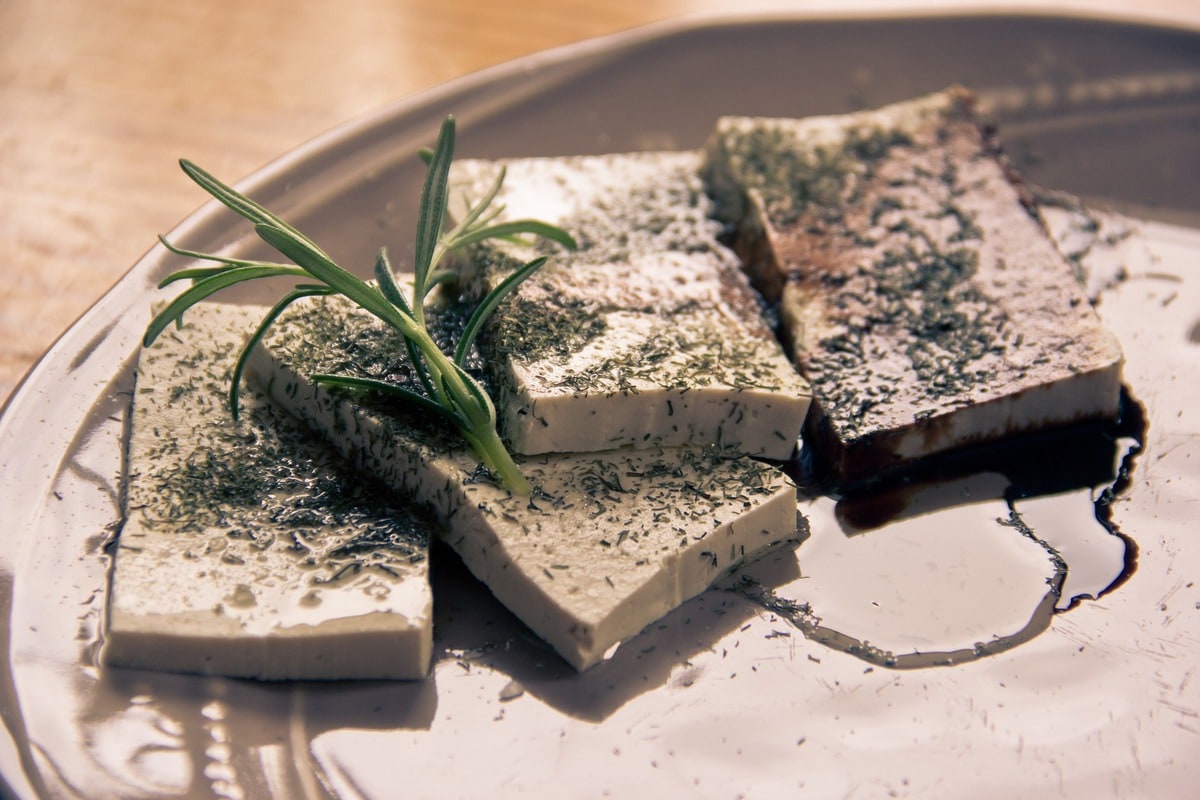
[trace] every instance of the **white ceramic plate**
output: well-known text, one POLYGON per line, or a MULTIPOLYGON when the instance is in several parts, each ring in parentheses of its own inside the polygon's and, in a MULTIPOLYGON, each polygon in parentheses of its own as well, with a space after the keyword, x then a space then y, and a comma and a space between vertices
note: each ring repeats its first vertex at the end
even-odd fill
MULTIPOLYGON (((797 553, 755 566, 755 578, 789 599, 817 596, 816 610, 842 632, 901 654, 931 649, 958 653, 958 666, 884 667, 807 619, 791 619, 739 592, 713 591, 688 604, 584 676, 574 675, 446 557, 438 559, 437 663, 429 680, 411 683, 277 685, 97 668, 93 659, 104 604, 108 542, 119 517, 120 439, 134 355, 159 278, 178 263, 156 247, 54 346, 13 396, 0 419, 1 607, 0 774, 18 797, 583 796, 786 796, 805 788, 822 797, 1187 796, 1200 777, 1200 552, 1189 529, 1200 507, 1200 427, 1196 418, 1200 235, 1183 227, 1147 225, 1118 249, 1130 277, 1101 295, 1101 311, 1127 347, 1129 391, 1147 411, 1145 446, 1112 509, 1113 522, 1134 542, 1137 564, 1117 589, 1054 614, 1031 576, 1046 568, 1044 553, 1012 539, 990 546, 1006 508, 987 475, 957 486, 980 500, 952 504, 954 523, 925 526, 914 516, 862 537, 844 535, 821 500, 809 507, 819 530, 797 553), (875 556, 859 560, 851 544, 874 541, 875 556)), ((301 226, 343 263, 367 269, 379 244, 404 253, 421 168, 413 155, 451 111, 460 119, 460 156, 542 155, 699 146, 719 114, 797 115, 851 110, 962 83, 979 90, 996 111, 1010 150, 1030 179, 1164 221, 1195 225, 1200 216, 1200 32, 1087 19, 999 16, 678 22, 546 54, 452 83, 310 142, 252 176, 241 186, 301 226)), ((1125 558, 1124 540, 1096 531, 1091 494, 1106 478, 1018 505, 1033 520, 1040 502, 1082 502, 1081 533, 1062 546, 1099 550, 1100 574, 1067 594, 1096 594, 1113 579, 1102 566, 1125 558)), ((208 205, 171 233, 177 244, 198 249, 252 249, 243 227, 222 210, 208 205)), ((1079 460, 1058 443, 1044 445, 1038 460, 1079 460)))

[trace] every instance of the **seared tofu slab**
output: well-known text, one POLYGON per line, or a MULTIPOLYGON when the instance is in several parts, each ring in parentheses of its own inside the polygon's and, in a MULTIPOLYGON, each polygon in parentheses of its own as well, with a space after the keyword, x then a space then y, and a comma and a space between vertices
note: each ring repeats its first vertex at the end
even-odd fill
MULTIPOLYGON (((460 438, 443 420, 418 417, 411 409, 370 395, 352 395, 313 383, 307 376, 334 373, 386 379, 402 385, 411 380, 399 338, 379 322, 337 297, 303 300, 282 316, 252 358, 250 368, 274 400, 327 436, 357 467, 427 507, 444 524, 446 541, 493 594, 572 665, 582 670, 602 659, 607 651, 704 589, 736 565, 797 536, 797 489, 777 468, 715 448, 627 448, 594 453, 552 454, 517 459, 521 469, 536 488, 532 496, 516 496, 494 482, 460 438)), ((584 414, 574 424, 592 424, 584 414)))
MULTIPOLYGON (((497 222, 535 217, 563 227, 580 239, 577 251, 546 250, 551 262, 521 286, 493 320, 480 345, 496 390, 502 431, 518 453, 599 451, 623 446, 648 447, 720 444, 754 455, 781 460, 792 456, 809 406, 810 390, 786 357, 764 318, 761 304, 732 253, 716 240, 721 226, 709 216, 712 209, 699 178, 700 153, 686 152, 456 162, 451 173, 451 214, 462 219, 469 204, 484 197, 502 168, 507 174, 495 204, 504 208, 497 222)), ((540 251, 519 242, 490 240, 458 259, 468 291, 481 296, 540 251)))
POLYGON ((1015 434, 1083 421, 1116 417, 1123 356, 1116 339, 1102 327, 1071 267, 1048 236, 1027 193, 1000 148, 994 132, 976 116, 969 92, 952 89, 923 98, 856 114, 798 119, 722 118, 708 145, 705 172, 720 215, 738 228, 736 246, 757 286, 778 307, 782 337, 814 392, 814 408, 805 430, 805 444, 832 474, 846 483, 865 480, 923 457, 1015 434))
POLYGON ((102 656, 106 665, 265 679, 418 679, 428 674, 432 644, 432 606, 427 560, 430 523, 372 491, 372 485, 349 475, 345 462, 303 424, 267 403, 262 395, 246 388, 239 421, 232 420, 227 398, 232 367, 244 340, 266 309, 203 304, 189 310, 183 330, 169 329, 139 355, 129 441, 126 519, 117 541, 102 656))

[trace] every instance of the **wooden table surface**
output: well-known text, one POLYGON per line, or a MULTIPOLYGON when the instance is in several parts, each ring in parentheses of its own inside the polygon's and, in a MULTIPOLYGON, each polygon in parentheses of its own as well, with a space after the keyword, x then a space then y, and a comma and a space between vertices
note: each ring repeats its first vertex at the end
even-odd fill
MULTIPOLYGON (((533 52, 688 13, 766 8, 812 10, 913 7, 913 3, 882 0, 795 0, 783 3, 739 0, 530 0, 509 4, 476 0, 217 0, 168 4, 154 0, 0 0, 0 403, 8 397, 28 369, 64 329, 106 291, 156 239, 202 202, 204 196, 178 173, 174 162, 185 155, 223 176, 238 177, 337 124, 444 81, 533 52)), ((1069 0, 1053 3, 1017 0, 1006 4, 1049 9, 1096 9, 1180 19, 1200 27, 1200 4, 1194 0, 1069 0)), ((954 7, 968 1, 925 0, 922 8, 954 7)))

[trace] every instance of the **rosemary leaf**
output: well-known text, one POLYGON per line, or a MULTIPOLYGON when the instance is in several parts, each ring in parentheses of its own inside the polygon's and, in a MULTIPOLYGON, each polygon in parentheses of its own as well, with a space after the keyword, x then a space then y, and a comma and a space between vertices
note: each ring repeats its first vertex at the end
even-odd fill
POLYGON ((535 220, 518 220, 470 230, 456 237, 453 243, 456 248, 463 247, 488 239, 512 239, 521 234, 531 234, 554 241, 567 249, 575 249, 577 244, 573 237, 555 226, 535 220))
POLYGON ((311 377, 314 382, 331 387, 377 392, 387 396, 400 399, 453 422, 453 415, 442 406, 423 395, 398 385, 374 379, 353 376, 322 374, 316 374, 311 377))
POLYGON ((239 355, 232 374, 229 395, 231 415, 236 420, 239 414, 239 396, 241 379, 247 362, 252 352, 278 317, 293 303, 305 297, 333 295, 333 290, 327 287, 310 285, 299 285, 271 308, 247 341, 239 355))
POLYGON ((476 338, 486 321, 499 306, 501 302, 527 278, 547 261, 547 257, 539 257, 527 263, 509 276, 480 302, 465 325, 455 352, 454 359, 457 364, 464 365, 476 338))
POLYGON ((435 251, 441 234, 446 212, 449 173, 455 141, 455 129, 453 117, 447 117, 442 125, 436 146, 429 164, 420 199, 415 247, 414 282, 414 306, 419 306, 419 298, 424 298, 426 277, 433 266, 435 251))
POLYGON ((142 342, 147 346, 155 340, 167 326, 181 319, 185 311, 193 305, 224 289, 242 282, 267 277, 288 276, 305 276, 305 272, 299 269, 280 266, 264 266, 260 267, 236 267, 220 271, 197 282, 167 305, 151 322, 142 342))

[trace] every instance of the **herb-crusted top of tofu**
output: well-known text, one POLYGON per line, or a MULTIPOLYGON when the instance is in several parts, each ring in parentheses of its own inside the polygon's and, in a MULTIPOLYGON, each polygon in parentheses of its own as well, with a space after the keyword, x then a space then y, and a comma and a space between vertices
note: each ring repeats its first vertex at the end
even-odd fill
MULTIPOLYGON (((139 367, 138 401, 133 408, 138 434, 131 442, 132 479, 128 483, 128 509, 142 526, 169 532, 184 560, 217 549, 226 563, 254 563, 265 549, 289 552, 313 588, 358 573, 397 577, 425 559, 429 522, 416 519, 408 510, 381 503, 371 487, 339 470, 337 455, 293 418, 252 392, 238 422, 232 419, 226 402, 230 373, 245 333, 253 327, 254 316, 215 306, 225 315, 204 308, 194 311, 195 324, 164 333, 162 344, 143 351, 139 367), (184 340, 204 325, 223 326, 228 335, 215 335, 207 349, 184 340)), ((263 575, 263 581, 275 582, 279 575, 263 575)))
POLYGON ((1008 433, 1117 413, 1121 351, 1115 339, 1100 324, 1071 268, 1044 230, 1031 200, 990 129, 975 113, 970 93, 953 89, 872 111, 802 119, 723 118, 709 142, 705 169, 721 215, 740 227, 738 246, 759 289, 780 307, 782 334, 813 391, 820 429, 813 438, 842 446, 875 441, 877 452, 907 457, 1008 433), (1053 401, 1039 399, 1081 375, 1094 376, 1093 399, 1076 390, 1053 401), (986 422, 958 412, 1002 403, 986 422), (923 436, 907 435, 925 424, 923 436))
POLYGON ((953 116, 968 119, 966 95, 949 92, 853 115, 784 119, 745 117, 722 117, 710 142, 705 172, 722 217, 742 219, 746 197, 752 194, 772 225, 783 228, 814 218, 836 224, 848 205, 855 205, 864 199, 861 193, 870 185, 880 161, 887 157, 893 147, 911 145, 933 126, 953 116))
POLYGON ((575 252, 553 252, 513 242, 489 242, 459 258, 459 270, 469 292, 482 294, 540 251, 551 255, 550 263, 528 280, 499 310, 479 343, 502 404, 516 409, 501 417, 505 433, 520 452, 537 453, 552 449, 593 450, 625 445, 645 446, 724 441, 770 457, 787 458, 807 410, 809 389, 787 360, 763 316, 762 306, 732 253, 717 240, 721 230, 698 174, 701 158, 698 152, 620 154, 603 156, 459 162, 452 170, 451 214, 463 215, 469 203, 484 194, 503 168, 507 174, 496 204, 505 207, 503 219, 539 217, 570 231, 580 242, 575 252), (628 409, 588 423, 592 438, 558 436, 568 417, 603 396, 628 409), (717 403, 772 403, 779 426, 771 431, 750 431, 758 415, 716 409, 717 403), (707 397, 693 404, 676 395, 689 390, 707 397), (628 415, 655 420, 654 424, 624 425, 628 415))
MULTIPOLYGON (((699 152, 651 152, 553 158, 531 158, 494 161, 462 160, 452 165, 450 215, 460 217, 467 201, 478 199, 489 188, 501 168, 506 171, 505 181, 497 200, 507 218, 537 218, 560 226, 576 237, 578 248, 565 253, 543 240, 538 246, 564 268, 574 265, 616 265, 655 253, 710 253, 720 258, 730 258, 729 252, 716 241, 722 225, 711 217, 712 206, 698 173, 701 158, 699 152)), ((472 270, 503 269, 511 265, 503 260, 504 255, 526 261, 531 249, 518 243, 491 243, 481 256, 461 265, 468 278, 472 270)))
POLYGON ((311 678, 418 678, 427 673, 431 651, 432 607, 427 558, 431 521, 396 503, 382 502, 376 484, 350 475, 338 455, 297 420, 248 386, 237 420, 230 413, 227 388, 243 340, 266 309, 202 303, 190 309, 182 329, 170 328, 140 353, 130 429, 125 521, 117 541, 102 657, 106 664, 272 679, 311 678))

